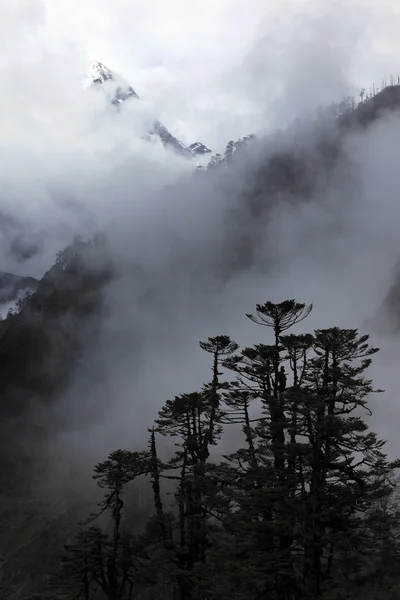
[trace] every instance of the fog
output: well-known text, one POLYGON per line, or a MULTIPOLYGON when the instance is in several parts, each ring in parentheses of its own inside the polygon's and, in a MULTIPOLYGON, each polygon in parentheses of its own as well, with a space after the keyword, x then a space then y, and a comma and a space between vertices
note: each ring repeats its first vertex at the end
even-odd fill
MULTIPOLYGON (((392 73, 396 74, 397 37, 395 3, 385 2, 378 13, 369 2, 353 2, 351 9, 341 2, 283 2, 280 9, 266 1, 229 2, 193 4, 193 13, 186 2, 95 1, 78 8, 76 2, 9 2, 0 5, 1 128, 0 155, 1 270, 40 278, 75 233, 89 238, 99 231, 106 232, 118 272, 107 290, 99 345, 88 347, 67 391, 49 412, 33 411, 32 422, 62 420, 65 429, 47 451, 55 456, 86 457, 88 464, 103 459, 111 449, 123 446, 136 448, 146 444, 147 430, 166 398, 195 390, 210 378, 210 364, 197 345, 209 336, 227 333, 242 345, 265 340, 267 334, 245 318, 258 302, 292 299, 314 304, 314 311, 302 326, 304 330, 333 326, 369 328, 391 285, 399 255, 397 224, 400 217, 397 191, 400 121, 397 115, 383 117, 368 129, 347 135, 341 156, 331 173, 316 173, 320 183, 307 202, 291 193, 265 198, 268 209, 264 218, 250 218, 246 198, 254 190, 252 176, 267 160, 272 144, 260 140, 234 171, 199 177, 192 172, 197 165, 142 139, 148 125, 156 117, 187 144, 199 140, 220 152, 229 140, 251 133, 270 134, 315 109, 392 73), (107 95, 86 89, 81 82, 90 58, 97 58, 124 76, 142 98, 117 112, 107 103, 107 95), (244 270, 234 258, 243 228, 256 248, 251 262, 244 270), (11 248, 16 236, 33 250, 23 258, 11 248), (133 273, 138 266, 144 275, 140 280, 133 273)), ((389 441, 390 454, 400 454, 396 423, 399 417, 396 392, 398 344, 375 327, 372 342, 384 349, 372 369, 378 387, 386 388, 388 393, 370 401, 374 409, 373 426, 389 441)), ((313 124, 287 132, 287 143, 299 148, 312 144, 313 124)))

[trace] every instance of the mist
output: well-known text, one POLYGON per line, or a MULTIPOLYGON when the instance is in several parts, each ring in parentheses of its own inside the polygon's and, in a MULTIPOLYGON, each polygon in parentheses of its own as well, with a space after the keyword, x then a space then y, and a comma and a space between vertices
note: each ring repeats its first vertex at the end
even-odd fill
MULTIPOLYGON (((84 471, 116 447, 142 448, 147 442, 147 431, 165 400, 177 394, 196 390, 210 378, 210 364, 197 342, 218 334, 229 334, 242 346, 266 340, 267 333, 245 319, 257 303, 291 298, 315 305, 302 330, 335 326, 357 328, 366 333, 394 280, 399 254, 397 225, 400 215, 397 192, 400 121, 398 115, 383 116, 367 129, 347 134, 340 157, 331 172, 317 171, 318 186, 307 200, 293 192, 272 194, 262 200, 268 208, 260 218, 252 215, 246 200, 254 191, 254 178, 275 150, 270 135, 289 126, 293 119, 312 114, 315 109, 397 71, 396 56, 398 42, 391 2, 384 4, 379 16, 368 2, 358 2, 350 9, 342 3, 314 2, 282 3, 282 10, 257 0, 246 3, 245 12, 241 2, 221 2, 218 8, 206 1, 191 14, 183 2, 168 3, 168 23, 163 3, 117 2, 115 6, 105 0, 78 10, 75 2, 33 2, 28 5, 6 2, 0 9, 0 22, 9 34, 1 36, 0 155, 1 270, 40 278, 53 263, 56 254, 77 234, 87 239, 100 231, 106 233, 117 273, 105 293, 98 346, 88 347, 67 391, 50 410, 34 409, 30 415, 33 424, 63 422, 63 431, 45 448, 59 470, 61 460, 79 460, 84 471), (159 117, 185 144, 200 140, 218 152, 231 140, 253 132, 260 138, 233 171, 198 176, 192 163, 143 138, 150 122, 159 117), (107 95, 86 89, 81 82, 90 58, 97 58, 124 76, 142 99, 117 112, 107 103, 107 95), (252 243, 251 261, 241 265, 238 245, 244 232, 252 243), (33 250, 22 255, 12 250, 16 238, 33 250)), ((388 393, 371 399, 373 427, 387 440, 391 456, 400 454, 396 430, 398 414, 396 391, 398 342, 375 327, 371 341, 384 349, 374 362, 372 376, 388 393)), ((300 152, 312 148, 315 125, 312 116, 305 126, 286 130, 284 143, 300 152)))

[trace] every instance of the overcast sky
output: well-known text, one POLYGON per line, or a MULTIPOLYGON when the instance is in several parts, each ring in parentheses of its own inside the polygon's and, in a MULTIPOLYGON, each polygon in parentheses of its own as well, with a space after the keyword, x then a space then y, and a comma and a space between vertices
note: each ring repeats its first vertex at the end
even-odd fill
POLYGON ((140 95, 155 107, 161 118, 174 134, 189 143, 200 139, 218 151, 230 139, 270 127, 277 121, 282 122, 293 116, 281 102, 291 84, 295 95, 300 80, 310 96, 299 98, 306 109, 311 97, 322 101, 348 91, 357 93, 361 85, 379 84, 382 78, 398 71, 400 12, 397 0, 345 0, 341 1, 311 0, 83 0, 2 0, 0 7, 0 67, 15 65, 19 62, 31 62, 49 53, 59 53, 59 66, 72 61, 83 69, 85 60, 98 59, 125 76, 140 95), (333 62, 337 73, 332 76, 333 62))

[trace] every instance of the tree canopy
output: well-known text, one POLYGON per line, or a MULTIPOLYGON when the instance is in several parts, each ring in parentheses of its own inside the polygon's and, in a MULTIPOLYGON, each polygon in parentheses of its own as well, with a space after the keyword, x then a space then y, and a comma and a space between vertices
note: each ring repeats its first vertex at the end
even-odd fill
POLYGON ((67 544, 57 573, 49 580, 49 598, 122 600, 160 598, 167 600, 306 600, 350 598, 395 598, 397 586, 399 513, 396 503, 396 462, 388 461, 384 441, 369 429, 365 419, 371 394, 380 393, 366 374, 378 349, 356 329, 329 328, 296 333, 295 328, 304 327, 312 306, 291 299, 280 303, 266 302, 246 317, 259 326, 263 341, 242 349, 227 335, 217 335, 199 343, 201 349, 210 355, 211 377, 200 389, 167 399, 149 433, 149 446, 142 451, 116 450, 94 468, 94 478, 105 493, 97 511, 73 541, 67 544), (148 479, 154 504, 153 514, 138 534, 133 534, 127 505, 135 499, 131 486, 145 484, 148 479), (172 458, 162 460, 157 451, 157 436, 169 438, 175 450, 172 458), (236 441, 235 451, 224 454, 225 439, 236 441))

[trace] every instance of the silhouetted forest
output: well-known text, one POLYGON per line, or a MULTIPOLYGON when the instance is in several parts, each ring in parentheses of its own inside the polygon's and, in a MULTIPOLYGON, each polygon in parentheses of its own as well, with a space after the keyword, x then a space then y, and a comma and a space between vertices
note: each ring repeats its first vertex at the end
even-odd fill
POLYGON ((313 307, 289 299, 277 304, 268 301, 246 316, 259 326, 257 344, 242 349, 227 335, 217 335, 199 343, 201 349, 210 355, 211 379, 198 391, 188 391, 166 401, 149 433, 149 445, 140 452, 119 448, 94 467, 94 477, 104 494, 99 506, 65 547, 58 570, 48 581, 48 592, 34 598, 127 600, 131 598, 200 599, 293 599, 394 598, 398 596, 399 542, 399 517, 395 470, 400 463, 387 461, 385 442, 369 429, 365 421, 370 395, 377 392, 367 372, 377 348, 370 346, 369 337, 353 329, 330 328, 295 334, 296 325, 305 320, 313 307), (153 513, 138 534, 132 533, 132 517, 138 509, 132 487, 145 478, 153 499, 153 513), (168 436, 176 450, 170 460, 162 460, 157 451, 158 436, 168 436), (225 436, 236 440, 236 449, 224 454, 225 436), (173 493, 165 494, 173 481, 173 493))

